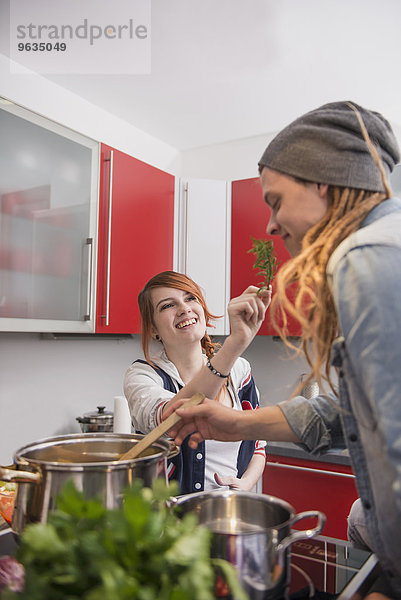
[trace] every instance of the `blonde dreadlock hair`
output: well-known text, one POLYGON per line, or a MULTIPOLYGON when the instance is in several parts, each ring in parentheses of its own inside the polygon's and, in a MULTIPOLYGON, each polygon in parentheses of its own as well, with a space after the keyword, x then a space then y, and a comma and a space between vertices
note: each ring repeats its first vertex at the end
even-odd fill
POLYGON ((320 384, 322 380, 327 381, 332 390, 336 393, 330 374, 330 350, 333 341, 338 334, 338 320, 326 272, 327 263, 334 250, 342 241, 359 228, 364 219, 371 210, 389 197, 389 193, 375 193, 349 188, 329 186, 328 193, 329 205, 328 210, 323 219, 307 232, 303 240, 301 253, 280 268, 276 281, 277 290, 272 302, 271 312, 273 321, 277 326, 278 319, 285 325, 280 328, 280 335, 286 345, 298 353, 303 352, 311 369, 310 373, 294 392, 294 396, 310 379, 316 379, 320 384), (288 339, 286 331, 287 312, 298 320, 302 328, 301 344, 298 348, 288 339), (298 283, 294 301, 289 299, 287 291, 294 282, 298 283))
POLYGON ((379 170, 383 185, 384 193, 330 185, 327 193, 329 204, 325 216, 304 235, 301 253, 282 267, 276 279, 277 292, 272 302, 271 312, 273 322, 280 331, 280 336, 286 345, 299 353, 303 352, 311 369, 307 378, 299 384, 292 395, 296 395, 304 385, 315 378, 320 384, 322 379, 326 381, 335 395, 338 395, 331 378, 331 369, 330 352, 333 341, 338 334, 338 319, 326 271, 328 262, 333 252, 342 241, 359 228, 366 217, 373 209, 391 196, 391 188, 387 180, 386 173, 376 147, 371 140, 359 110, 350 102, 345 103, 355 112, 364 139, 379 170), (301 345, 297 347, 289 341, 286 331, 287 319, 286 312, 298 320, 302 328, 301 345), (290 301, 287 291, 294 282, 298 283, 294 301, 290 301), (278 327, 278 314, 284 326, 278 327))

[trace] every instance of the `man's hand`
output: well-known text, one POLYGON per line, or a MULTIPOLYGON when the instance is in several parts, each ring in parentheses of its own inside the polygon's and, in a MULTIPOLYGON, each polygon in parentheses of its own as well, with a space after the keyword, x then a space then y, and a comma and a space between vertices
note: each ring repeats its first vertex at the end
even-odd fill
POLYGON ((209 439, 221 441, 264 440, 297 442, 301 441, 290 427, 279 406, 266 406, 257 410, 238 411, 224 406, 215 401, 206 399, 201 405, 187 408, 177 408, 176 412, 183 419, 170 430, 171 437, 175 438, 175 444, 180 445, 187 436, 191 435, 189 442, 191 448, 196 449, 199 442, 209 439))
POLYGON ((189 444, 195 450, 199 443, 207 439, 213 439, 223 441, 240 441, 247 438, 243 437, 242 424, 246 416, 246 412, 240 412, 224 406, 213 400, 206 399, 201 405, 195 407, 183 408, 177 408, 176 413, 183 418, 169 433, 177 445, 181 445, 183 441, 188 435, 192 434, 189 444))

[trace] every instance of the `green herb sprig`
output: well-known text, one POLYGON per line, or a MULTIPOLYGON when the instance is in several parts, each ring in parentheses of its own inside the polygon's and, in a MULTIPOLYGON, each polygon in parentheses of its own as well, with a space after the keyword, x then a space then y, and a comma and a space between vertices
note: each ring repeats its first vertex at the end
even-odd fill
POLYGON ((257 274, 263 276, 263 281, 259 285, 263 288, 269 288, 277 271, 279 263, 274 248, 272 240, 261 239, 257 239, 251 236, 253 247, 247 251, 248 253, 252 253, 256 255, 256 259, 253 268, 259 270, 257 274))
POLYGON ((198 524, 196 515, 189 513, 179 518, 175 508, 167 506, 167 501, 178 492, 178 487, 167 486, 162 479, 156 479, 152 488, 143 488, 140 481, 135 481, 132 487, 126 490, 121 508, 109 510, 98 499, 86 499, 75 487, 72 481, 67 482, 58 499, 58 509, 49 514, 48 522, 28 525, 21 536, 21 542, 16 557, 25 569, 25 586, 22 592, 16 593, 5 589, 1 599, 11 600, 214 600, 216 573, 221 573, 236 598, 246 600, 247 596, 240 585, 234 567, 228 562, 210 557, 212 531, 198 524))

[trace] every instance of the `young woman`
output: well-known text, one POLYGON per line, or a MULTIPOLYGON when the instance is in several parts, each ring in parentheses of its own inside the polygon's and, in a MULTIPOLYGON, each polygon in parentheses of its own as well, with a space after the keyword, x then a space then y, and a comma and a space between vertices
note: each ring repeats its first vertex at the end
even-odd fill
MULTIPOLYGON (((259 394, 252 377, 249 362, 239 357, 226 374, 219 372, 212 364, 217 359, 216 346, 211 340, 206 329, 216 317, 209 312, 199 286, 187 276, 169 270, 157 275, 148 281, 138 298, 142 323, 142 346, 145 360, 136 360, 127 371, 124 382, 124 389, 136 430, 146 434, 162 422, 164 410, 182 395, 188 396, 189 384, 198 377, 196 391, 203 392, 205 383, 209 397, 216 396, 217 403, 237 410, 255 410, 259 408, 259 394), (207 386, 210 378, 217 384, 214 395, 207 386)), ((208 441, 203 443, 195 451, 184 442, 179 456, 172 460, 169 466, 169 476, 179 480, 181 493, 187 493, 227 486, 234 489, 251 490, 262 475, 265 465, 265 442, 245 441, 228 442, 208 441)), ((249 301, 255 304, 264 315, 265 303, 256 296, 256 288, 252 288, 230 306, 230 313, 233 317, 233 305, 242 310, 249 301)))
POLYGON ((261 408, 256 418, 252 413, 239 415, 223 407, 207 405, 177 411, 188 421, 171 432, 179 444, 183 435, 197 430, 192 439, 192 448, 202 439, 236 440, 252 437, 300 442, 307 451, 318 454, 334 446, 347 444, 355 474, 369 540, 378 558, 385 577, 384 594, 368 597, 401 599, 401 338, 399 332, 401 314, 401 201, 392 197, 388 176, 400 158, 397 142, 389 123, 379 114, 348 102, 337 102, 322 106, 297 119, 276 136, 266 149, 259 164, 263 197, 272 211, 266 233, 281 236, 293 258, 280 270, 274 304, 286 308, 301 322, 303 348, 311 366, 311 377, 319 379, 322 372, 334 391, 332 395, 306 400, 299 396, 277 406, 261 408), (299 282, 294 306, 287 300, 286 290, 293 281, 299 282), (339 392, 331 383, 332 367, 338 370, 339 392))

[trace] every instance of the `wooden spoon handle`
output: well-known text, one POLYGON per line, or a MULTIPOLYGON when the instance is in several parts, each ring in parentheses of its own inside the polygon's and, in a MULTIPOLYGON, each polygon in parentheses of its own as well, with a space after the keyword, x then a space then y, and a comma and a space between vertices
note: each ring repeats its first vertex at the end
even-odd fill
MULTIPOLYGON (((180 416, 173 412, 167 419, 161 422, 158 426, 139 441, 132 448, 122 455, 119 460, 131 460, 138 457, 142 452, 174 426, 177 422, 181 420, 180 416)), ((198 405, 198 404, 202 403, 205 398, 204 394, 198 393, 193 396, 180 407, 181 408, 198 405)))

